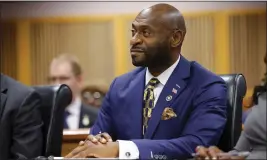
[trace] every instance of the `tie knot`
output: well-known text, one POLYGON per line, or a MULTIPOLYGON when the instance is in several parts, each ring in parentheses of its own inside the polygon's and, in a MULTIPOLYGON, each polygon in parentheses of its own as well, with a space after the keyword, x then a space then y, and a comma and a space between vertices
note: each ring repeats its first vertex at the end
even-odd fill
POLYGON ((160 83, 160 82, 157 78, 153 78, 149 81, 148 86, 150 86, 155 87, 156 85, 160 83))

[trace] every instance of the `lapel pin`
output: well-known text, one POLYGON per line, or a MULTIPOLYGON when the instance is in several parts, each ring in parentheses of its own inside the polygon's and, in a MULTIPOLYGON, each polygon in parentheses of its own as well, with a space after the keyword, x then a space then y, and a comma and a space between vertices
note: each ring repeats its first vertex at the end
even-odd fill
POLYGON ((172 96, 170 95, 166 97, 166 101, 170 101, 172 98, 172 96))
POLYGON ((89 117, 86 115, 84 115, 83 118, 82 123, 84 126, 88 126, 90 123, 89 117))
POLYGON ((177 89, 173 88, 172 91, 174 94, 177 94, 177 89))

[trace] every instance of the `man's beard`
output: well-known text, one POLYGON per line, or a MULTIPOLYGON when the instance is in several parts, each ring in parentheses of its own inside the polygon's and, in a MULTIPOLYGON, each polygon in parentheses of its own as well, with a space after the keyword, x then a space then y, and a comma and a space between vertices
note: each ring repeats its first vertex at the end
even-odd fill
POLYGON ((150 51, 155 53, 153 54, 149 54, 154 56, 150 57, 152 58, 148 58, 148 64, 147 62, 148 66, 146 67, 153 67, 153 68, 167 65, 171 60, 170 54, 170 50, 169 46, 168 46, 164 45, 166 46, 157 47, 150 51))

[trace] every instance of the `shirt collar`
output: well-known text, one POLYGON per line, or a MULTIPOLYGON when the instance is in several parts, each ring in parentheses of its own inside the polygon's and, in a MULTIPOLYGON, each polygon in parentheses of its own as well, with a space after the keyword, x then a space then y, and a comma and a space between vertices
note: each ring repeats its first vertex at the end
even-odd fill
POLYGON ((80 110, 82 103, 81 98, 80 97, 76 97, 72 103, 68 106, 67 106, 66 110, 72 115, 79 115, 80 114, 80 110))
MULTIPOLYGON (((180 60, 180 56, 179 56, 175 63, 172 65, 162 73, 158 76, 154 78, 157 78, 163 86, 164 85, 167 83, 167 82, 172 73, 178 64, 180 60)), ((154 77, 149 71, 147 67, 146 72, 146 86, 150 80, 151 79, 154 77)))

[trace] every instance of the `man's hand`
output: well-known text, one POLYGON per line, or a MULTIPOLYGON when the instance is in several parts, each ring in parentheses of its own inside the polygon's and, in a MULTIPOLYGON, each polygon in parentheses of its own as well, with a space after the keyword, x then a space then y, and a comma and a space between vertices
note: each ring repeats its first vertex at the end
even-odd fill
POLYGON ((97 144, 99 142, 103 144, 106 144, 107 142, 111 142, 113 141, 111 137, 108 133, 99 133, 101 134, 97 134, 96 136, 90 134, 89 136, 88 134, 88 136, 86 140, 86 141, 88 140, 92 142, 93 143, 97 144))
POLYGON ((119 154, 119 143, 117 142, 109 142, 105 144, 99 143, 100 144, 95 144, 89 141, 85 141, 80 142, 78 147, 76 148, 70 153, 64 158, 117 158, 119 154))
POLYGON ((212 146, 213 147, 206 148, 202 146, 198 146, 196 149, 196 155, 197 153, 196 159, 200 159, 198 160, 204 159, 202 160, 206 159, 204 160, 214 159, 216 160, 218 158, 217 155, 217 154, 222 152, 221 150, 216 147, 212 146))
POLYGON ((206 148, 202 146, 198 146, 196 149, 197 156, 195 158, 198 160, 234 160, 232 159, 238 160, 242 160, 245 158, 243 157, 234 157, 229 154, 230 155, 224 154, 223 153, 220 149, 215 146, 212 146, 208 148, 206 148))

